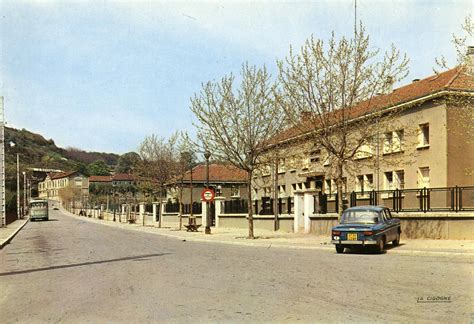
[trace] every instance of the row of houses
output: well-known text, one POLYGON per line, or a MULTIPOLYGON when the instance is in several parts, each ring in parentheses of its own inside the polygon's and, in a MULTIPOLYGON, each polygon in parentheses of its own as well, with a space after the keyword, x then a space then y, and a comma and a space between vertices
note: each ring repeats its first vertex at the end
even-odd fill
MULTIPOLYGON (((77 199, 83 201, 87 200, 90 194, 91 188, 97 185, 109 185, 116 188, 121 187, 125 188, 130 185, 137 185, 140 179, 131 174, 115 174, 107 176, 93 176, 87 177, 77 171, 70 172, 49 172, 44 180, 38 183, 39 198, 43 198, 61 201, 67 195, 67 191, 75 191, 77 199)), ((209 187, 213 188, 217 195, 237 199, 241 197, 245 197, 247 192, 247 173, 232 166, 213 163, 209 165, 209 187)), ((201 190, 207 187, 206 165, 198 165, 191 170, 185 173, 182 178, 180 176, 167 184, 167 198, 171 200, 178 200, 180 199, 184 202, 195 201, 200 201, 201 197, 201 190)))
MULTIPOLYGON (((396 189, 465 186, 473 186, 474 166, 473 114, 474 76, 463 69, 456 68, 451 70, 419 80, 385 94, 379 95, 373 102, 381 111, 399 109, 396 119, 390 121, 388 128, 379 129, 372 142, 367 143, 352 161, 352 170, 344 170, 344 191, 367 192, 373 190, 391 190, 396 189), (448 99, 454 96, 461 97, 467 100, 458 101, 448 99), (464 107, 459 106, 460 101, 464 107)), ((269 165, 254 176, 252 197, 259 200, 266 197, 279 198, 293 197, 297 192, 316 189, 331 196, 336 190, 331 162, 323 148, 312 146, 297 129, 289 128, 278 135, 273 144, 266 148, 268 156, 279 156, 277 162, 269 165)), ((40 198, 60 199, 60 189, 72 186, 80 189, 83 196, 88 194, 90 185, 96 183, 131 184, 137 181, 132 175, 122 174, 86 177, 77 172, 49 173, 39 187, 40 198)), ((209 170, 210 186, 216 190, 217 194, 229 198, 246 197, 246 173, 231 166, 211 164, 209 170)), ((193 188, 192 201, 200 200, 200 189, 205 187, 206 178, 205 165, 197 165, 191 172, 187 172, 182 179, 178 179, 168 184, 167 197, 171 199, 179 199, 180 194, 185 203, 191 200, 190 184, 193 177, 193 188), (178 187, 184 187, 184 194, 179 193, 178 187)))

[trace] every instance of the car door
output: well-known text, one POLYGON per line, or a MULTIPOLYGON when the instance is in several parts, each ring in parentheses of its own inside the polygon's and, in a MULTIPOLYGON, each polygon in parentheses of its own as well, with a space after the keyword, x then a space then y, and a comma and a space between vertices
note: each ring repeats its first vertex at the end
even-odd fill
POLYGON ((388 209, 384 209, 383 211, 384 217, 386 221, 387 231, 386 233, 387 241, 391 241, 395 239, 396 238, 397 230, 390 212, 388 209))

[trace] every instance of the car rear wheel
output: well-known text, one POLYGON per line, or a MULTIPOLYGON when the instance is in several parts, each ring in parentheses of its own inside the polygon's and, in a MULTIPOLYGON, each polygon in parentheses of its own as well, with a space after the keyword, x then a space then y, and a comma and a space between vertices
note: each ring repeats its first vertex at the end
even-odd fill
POLYGON ((337 254, 338 253, 342 253, 344 252, 344 248, 343 246, 338 244, 338 245, 335 246, 337 254))
POLYGON ((396 239, 392 241, 392 245, 394 246, 398 246, 400 242, 400 234, 398 231, 396 239))
POLYGON ((382 253, 384 252, 385 244, 385 238, 381 238, 377 243, 376 248, 376 252, 378 253, 382 253))

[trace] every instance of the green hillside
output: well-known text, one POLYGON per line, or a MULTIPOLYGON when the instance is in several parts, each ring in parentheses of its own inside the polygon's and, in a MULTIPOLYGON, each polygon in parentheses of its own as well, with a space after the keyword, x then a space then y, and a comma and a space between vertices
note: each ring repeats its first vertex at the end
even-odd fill
POLYGON ((12 128, 5 127, 5 163, 6 197, 7 223, 16 218, 16 190, 17 154, 19 154, 21 188, 23 184, 22 172, 32 167, 37 168, 57 169, 65 171, 72 171, 79 170, 87 175, 89 165, 99 160, 103 160, 111 171, 118 162, 119 155, 111 153, 89 152, 83 151, 79 149, 65 149, 57 147, 52 139, 47 140, 42 136, 23 129, 20 130, 12 128))
POLYGON ((65 171, 82 170, 89 164, 98 160, 102 160, 111 167, 117 164, 119 155, 111 153, 89 152, 83 151, 79 149, 65 149, 57 147, 52 139, 47 140, 42 136, 23 129, 21 130, 5 127, 5 134, 6 170, 7 175, 7 179, 12 177, 11 167, 16 170, 16 155, 19 154, 21 169, 29 167, 60 169, 65 171), (16 143, 12 147, 10 143, 16 143))

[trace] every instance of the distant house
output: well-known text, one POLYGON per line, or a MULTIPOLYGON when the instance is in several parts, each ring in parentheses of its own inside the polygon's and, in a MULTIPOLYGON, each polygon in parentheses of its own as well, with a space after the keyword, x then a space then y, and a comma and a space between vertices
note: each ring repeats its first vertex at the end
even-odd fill
POLYGON ((54 200, 61 201, 61 189, 70 188, 77 191, 82 196, 87 196, 88 194, 89 182, 87 177, 77 171, 71 171, 69 172, 54 172, 48 173, 44 181, 39 182, 38 185, 39 198, 49 199, 54 200))
MULTIPOLYGON (((247 198, 247 172, 230 165, 214 164, 209 164, 209 185, 215 192, 217 196, 222 196, 231 199, 247 198)), ((180 195, 180 188, 183 187, 183 203, 190 203, 191 197, 191 179, 192 177, 193 202, 201 202, 201 192, 206 186, 206 165, 198 165, 191 170, 186 172, 183 177, 177 177, 166 185, 167 189, 167 198, 178 202, 180 195)))
POLYGON ((132 185, 136 183, 136 179, 133 175, 129 174, 121 173, 122 174, 117 174, 106 176, 90 176, 89 179, 89 183, 92 184, 110 184, 114 186, 125 185, 132 185))

